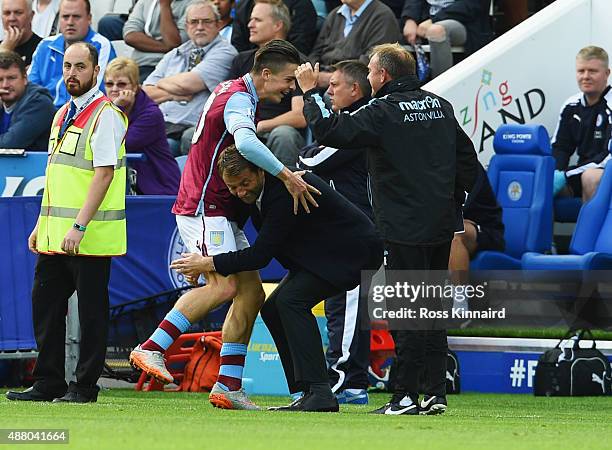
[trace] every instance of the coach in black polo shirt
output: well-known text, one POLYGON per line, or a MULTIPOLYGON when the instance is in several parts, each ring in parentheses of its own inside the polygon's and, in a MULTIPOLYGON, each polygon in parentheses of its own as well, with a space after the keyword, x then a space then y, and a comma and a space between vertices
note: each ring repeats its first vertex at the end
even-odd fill
POLYGON ((308 213, 301 210, 296 216, 293 212, 293 200, 284 185, 242 157, 234 146, 229 146, 219 157, 219 171, 232 194, 251 206, 251 216, 259 234, 253 246, 243 250, 207 257, 191 258, 191 267, 179 270, 190 276, 205 272, 215 271, 225 276, 238 272, 261 269, 275 257, 289 272, 264 304, 261 314, 276 344, 291 393, 302 391, 305 393, 299 400, 279 410, 318 411, 338 411, 338 404, 330 388, 321 339, 316 321, 311 309, 323 299, 342 293, 359 285, 362 270, 378 268, 382 262, 383 246, 367 216, 317 176, 307 173, 303 179, 322 193, 317 199, 319 205, 308 213))

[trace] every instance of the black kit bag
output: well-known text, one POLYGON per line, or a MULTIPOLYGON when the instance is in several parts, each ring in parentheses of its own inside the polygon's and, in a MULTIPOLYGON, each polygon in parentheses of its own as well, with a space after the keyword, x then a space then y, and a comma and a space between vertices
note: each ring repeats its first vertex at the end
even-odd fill
POLYGON ((612 391, 612 373, 610 364, 607 358, 596 348, 596 344, 592 334, 589 330, 582 330, 572 337, 565 346, 561 346, 562 342, 568 339, 573 332, 570 330, 562 340, 552 349, 546 351, 540 357, 535 371, 534 392, 535 396, 597 396, 610 395, 612 391), (591 348, 580 348, 579 343, 587 334, 592 343, 591 348))

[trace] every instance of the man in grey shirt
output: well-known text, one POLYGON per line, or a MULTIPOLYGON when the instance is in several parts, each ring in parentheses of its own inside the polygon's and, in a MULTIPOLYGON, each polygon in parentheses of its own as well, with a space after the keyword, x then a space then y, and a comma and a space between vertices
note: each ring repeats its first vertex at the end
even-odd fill
POLYGON ((123 28, 123 38, 127 44, 135 49, 132 58, 139 64, 141 83, 153 71, 156 65, 166 53, 177 47, 188 39, 185 27, 185 16, 187 7, 192 0, 139 0, 134 6, 123 28))
POLYGON ((181 153, 186 154, 189 150, 189 144, 199 117, 210 94, 220 82, 227 79, 232 62, 237 53, 234 47, 219 35, 218 30, 219 15, 215 5, 209 0, 195 0, 188 7, 186 13, 186 30, 190 40, 165 55, 143 84, 143 89, 160 107, 166 123, 166 133, 171 142, 175 154, 179 153, 178 148, 182 137, 181 153))

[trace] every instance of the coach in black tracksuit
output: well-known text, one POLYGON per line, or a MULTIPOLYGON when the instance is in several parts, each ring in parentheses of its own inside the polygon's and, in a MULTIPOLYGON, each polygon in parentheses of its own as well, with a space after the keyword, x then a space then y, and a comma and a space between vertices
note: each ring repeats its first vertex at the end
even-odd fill
MULTIPOLYGON (((365 398, 355 401, 357 403, 367 403, 368 372, 370 348, 370 331, 367 304, 359 305, 359 286, 354 289, 325 300, 325 311, 329 343, 326 356, 331 387, 341 402, 352 403, 351 397, 346 395, 345 389, 362 391, 357 394, 365 398)), ((324 146, 315 142, 301 150, 298 162, 298 168, 310 170, 319 176, 338 192, 342 194, 373 221, 373 215, 367 170, 366 149, 345 149, 341 150, 324 146)), ((340 109, 344 113, 350 113, 367 104, 370 99, 369 95, 356 101, 346 108, 340 109)), ((357 62, 349 62, 353 64, 361 64, 357 62)))
POLYGON ((291 393, 303 391, 305 396, 284 409, 308 411, 338 411, 338 404, 330 388, 319 330, 311 309, 323 299, 352 289, 359 284, 362 270, 379 268, 383 257, 383 245, 375 230, 373 223, 356 207, 317 176, 308 173, 303 176, 305 181, 319 190, 322 194, 317 197, 318 207, 312 208, 310 213, 300 210, 296 216, 293 212, 293 200, 281 181, 246 161, 232 145, 220 155, 219 171, 231 192, 245 202, 251 204, 251 216, 258 233, 255 243, 248 249, 217 255, 212 258, 214 270, 224 276, 234 273, 262 269, 275 257, 289 272, 264 304, 261 315, 276 344, 291 393))
MULTIPOLYGON (((376 224, 385 242, 388 269, 421 270, 447 270, 451 242, 455 231, 457 201, 464 198, 464 192, 471 189, 477 174, 477 157, 472 143, 455 120, 453 109, 449 102, 429 92, 420 90, 413 57, 398 44, 384 44, 374 48, 369 65, 369 79, 375 99, 365 107, 352 114, 334 114, 326 108, 315 88, 318 75, 309 64, 300 66, 295 73, 304 94, 304 113, 317 141, 325 145, 340 148, 371 146, 375 149, 368 152, 368 167, 371 177, 376 224)), ((424 413, 437 413, 446 410, 445 382, 447 343, 445 331, 396 331, 394 335, 398 360, 396 391, 390 402, 375 412, 392 415, 417 413, 419 373, 426 364, 429 374, 429 387, 421 406, 424 413)))

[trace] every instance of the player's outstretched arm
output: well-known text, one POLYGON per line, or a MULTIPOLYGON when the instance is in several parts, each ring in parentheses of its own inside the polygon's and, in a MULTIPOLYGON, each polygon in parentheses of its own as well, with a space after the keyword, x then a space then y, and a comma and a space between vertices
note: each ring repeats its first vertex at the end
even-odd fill
POLYGON ((237 92, 228 100, 224 110, 224 120, 227 129, 234 137, 236 148, 246 159, 282 181, 293 198, 294 202, 294 214, 297 214, 300 203, 306 212, 310 212, 309 205, 318 206, 311 193, 321 194, 318 190, 304 182, 301 178, 301 174, 294 174, 279 161, 270 150, 259 139, 256 134, 256 127, 253 120, 254 114, 252 98, 247 93, 237 92))

